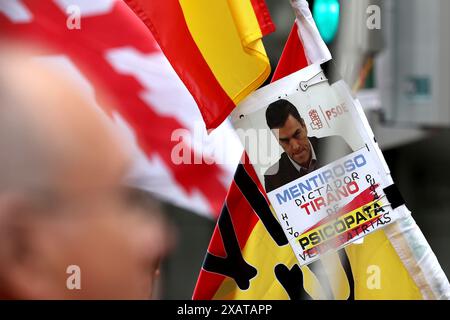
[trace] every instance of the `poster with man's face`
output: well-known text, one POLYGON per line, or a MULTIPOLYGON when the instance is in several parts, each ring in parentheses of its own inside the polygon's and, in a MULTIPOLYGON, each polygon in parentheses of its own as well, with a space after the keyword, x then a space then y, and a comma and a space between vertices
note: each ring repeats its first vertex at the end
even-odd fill
POLYGON ((341 80, 331 86, 319 65, 313 65, 257 91, 239 106, 232 114, 232 120, 258 176, 265 189, 272 206, 292 246, 301 265, 312 262, 325 252, 338 249, 355 241, 395 220, 396 215, 390 207, 382 190, 389 185, 388 173, 361 109, 349 93, 347 86, 341 80))

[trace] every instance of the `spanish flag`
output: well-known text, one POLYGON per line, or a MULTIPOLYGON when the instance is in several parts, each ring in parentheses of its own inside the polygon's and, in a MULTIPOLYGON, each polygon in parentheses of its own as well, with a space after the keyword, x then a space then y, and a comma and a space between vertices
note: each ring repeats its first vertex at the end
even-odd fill
POLYGON ((208 129, 216 128, 229 114, 235 106, 249 94, 260 86, 268 77, 270 73, 270 64, 261 39, 265 35, 275 30, 266 6, 264 0, 125 0, 129 7, 136 13, 152 32, 163 52, 196 101, 208 129))
MULTIPOLYGON (((420 230, 404 205, 405 217, 389 226, 365 237, 362 243, 352 244, 337 252, 323 257, 307 266, 300 267, 296 258, 280 225, 272 211, 268 199, 252 165, 244 153, 243 161, 238 167, 209 246, 193 295, 193 299, 207 300, 211 299, 230 300, 327 299, 350 300, 399 299, 450 299, 450 285, 437 260, 420 230)), ((291 0, 296 10, 297 19, 279 63, 273 81, 307 66, 308 62, 312 63, 323 62, 331 56, 328 49, 324 50, 322 45, 301 42, 315 41, 317 32, 305 0, 291 0)))

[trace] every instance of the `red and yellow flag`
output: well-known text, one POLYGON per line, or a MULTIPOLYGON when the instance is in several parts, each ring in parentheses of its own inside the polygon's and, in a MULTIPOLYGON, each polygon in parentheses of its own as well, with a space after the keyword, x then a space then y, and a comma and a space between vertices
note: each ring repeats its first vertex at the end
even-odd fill
MULTIPOLYGON (((268 199, 249 159, 245 157, 243 164, 239 165, 212 238, 193 295, 193 299, 233 299, 242 300, 265 299, 337 299, 341 300, 390 299, 424 299, 423 294, 410 274, 383 229, 365 237, 363 244, 352 244, 336 253, 327 256, 304 267, 299 267, 298 262, 278 221, 272 212, 268 199)), ((307 66, 307 60, 297 33, 297 26, 294 26, 274 77, 274 81, 307 66)))
POLYGON ((236 105, 265 81, 270 73, 270 64, 261 39, 265 35, 273 31, 274 27, 265 4, 263 0, 124 0, 152 31, 162 50, 196 101, 201 112, 208 129, 217 127, 229 114, 236 105))

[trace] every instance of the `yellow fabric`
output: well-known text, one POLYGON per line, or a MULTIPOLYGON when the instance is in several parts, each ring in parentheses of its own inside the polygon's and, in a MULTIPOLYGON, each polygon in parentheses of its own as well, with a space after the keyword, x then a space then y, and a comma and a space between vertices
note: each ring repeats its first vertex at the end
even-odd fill
POLYGON ((266 80, 270 73, 270 64, 261 39, 262 35, 257 19, 250 0, 180 0, 181 7, 190 32, 200 51, 214 75, 228 96, 237 104, 249 94, 260 86, 266 80))
POLYGON ((382 229, 364 238, 364 243, 360 245, 351 245, 346 248, 352 267, 355 283, 355 295, 358 299, 371 300, 381 299, 386 300, 421 300, 423 298, 418 288, 402 263, 382 229), (370 290, 367 288, 368 270, 370 266, 375 266, 379 268, 380 272, 381 285, 379 290, 370 290))
MULTIPOLYGON (((350 245, 345 249, 349 258, 355 284, 355 299, 360 300, 383 299, 422 299, 420 292, 406 270, 382 229, 365 237, 363 244, 350 245), (370 288, 367 284, 372 273, 370 272, 374 265, 380 272, 380 288, 370 288)), ((289 299, 288 295, 275 276, 274 269, 277 264, 284 263, 288 268, 292 268, 297 261, 289 245, 279 247, 270 236, 262 223, 258 222, 250 236, 243 250, 243 257, 251 265, 256 268, 258 273, 250 282, 250 287, 244 291, 240 290, 232 279, 227 278, 216 293, 214 299, 289 299)), ((336 299, 347 299, 350 291, 349 282, 337 254, 330 254, 321 259, 333 293, 336 299)), ((316 277, 308 267, 303 267, 304 287, 307 293, 314 299, 326 299, 324 291, 316 277)))

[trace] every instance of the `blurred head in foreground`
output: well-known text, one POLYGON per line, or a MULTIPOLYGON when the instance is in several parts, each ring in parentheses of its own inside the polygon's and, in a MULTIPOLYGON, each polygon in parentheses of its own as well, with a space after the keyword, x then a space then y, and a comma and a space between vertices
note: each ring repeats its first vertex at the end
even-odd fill
POLYGON ((102 113, 87 103, 71 84, 61 76, 39 68, 25 57, 17 58, 3 53, 0 57, 0 299, 61 299, 70 298, 89 299, 93 298, 106 299, 144 299, 149 297, 159 260, 165 251, 166 242, 162 223, 157 215, 144 215, 141 208, 131 203, 122 184, 129 160, 120 140, 102 113))

